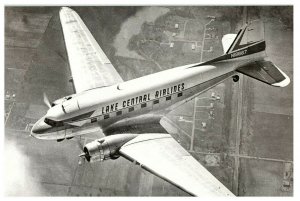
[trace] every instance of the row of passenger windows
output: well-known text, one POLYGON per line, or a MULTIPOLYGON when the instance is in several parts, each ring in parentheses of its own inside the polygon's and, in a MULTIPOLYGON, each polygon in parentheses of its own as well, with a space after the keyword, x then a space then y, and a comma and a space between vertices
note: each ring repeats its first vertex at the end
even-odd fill
MULTIPOLYGON (((97 122, 97 118, 95 117, 93 118, 91 118, 91 123, 97 122)), ((147 107, 147 103, 142 103, 141 106, 141 108, 143 108, 147 107)), ((122 111, 120 110, 121 111, 117 111, 116 114, 117 116, 122 115, 122 111)), ((159 99, 157 99, 153 101, 153 104, 157 104, 159 103, 159 99)), ((128 112, 130 112, 134 111, 134 107, 130 107, 128 110, 128 112)), ((167 96, 166 98, 166 102, 167 101, 171 100, 171 96, 167 96)), ((107 115, 104 115, 104 119, 108 119, 109 118, 109 114, 105 114, 107 115)), ((177 97, 181 97, 182 96, 182 92, 181 92, 177 94, 177 97)))

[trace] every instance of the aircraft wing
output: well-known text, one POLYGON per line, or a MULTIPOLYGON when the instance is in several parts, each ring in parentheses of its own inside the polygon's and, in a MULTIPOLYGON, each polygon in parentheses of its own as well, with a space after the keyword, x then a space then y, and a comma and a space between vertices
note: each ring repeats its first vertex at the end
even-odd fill
POLYGON ((119 151, 122 156, 141 165, 141 167, 160 177, 182 189, 192 195, 197 196, 234 196, 231 192, 183 148, 168 134, 142 134, 123 145, 119 151))
POLYGON ((77 13, 71 9, 66 7, 62 7, 60 11, 60 18, 64 36, 67 51, 69 60, 69 64, 71 69, 74 86, 77 93, 94 88, 113 85, 124 81, 122 79, 113 66, 88 29, 77 13))

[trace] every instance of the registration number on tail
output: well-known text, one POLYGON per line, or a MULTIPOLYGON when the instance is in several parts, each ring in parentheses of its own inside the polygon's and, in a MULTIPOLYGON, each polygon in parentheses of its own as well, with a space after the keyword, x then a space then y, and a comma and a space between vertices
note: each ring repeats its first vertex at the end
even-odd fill
POLYGON ((245 49, 245 50, 237 52, 231 54, 231 58, 233 58, 245 55, 247 53, 247 49, 245 49))

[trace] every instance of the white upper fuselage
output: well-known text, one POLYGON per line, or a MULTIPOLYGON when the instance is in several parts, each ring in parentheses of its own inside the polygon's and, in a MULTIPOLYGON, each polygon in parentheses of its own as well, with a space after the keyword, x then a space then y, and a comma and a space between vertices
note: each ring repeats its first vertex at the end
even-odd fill
MULTIPOLYGON (((42 128, 35 137, 42 138, 49 135, 53 135, 53 132, 61 132, 60 136, 64 133, 65 137, 72 135, 78 135, 73 132, 67 132, 66 129, 71 129, 70 125, 81 127, 91 124, 91 118, 98 119, 94 121, 104 121, 111 116, 115 116, 116 112, 126 110, 135 107, 133 110, 141 110, 141 107, 137 108, 135 106, 146 103, 176 94, 183 93, 187 99, 198 91, 194 91, 188 95, 184 93, 197 86, 208 81, 233 71, 240 66, 252 61, 252 59, 257 59, 264 56, 264 53, 257 53, 242 58, 236 59, 226 60, 210 65, 196 66, 200 64, 192 64, 171 69, 149 75, 107 87, 97 88, 85 91, 78 94, 74 94, 71 99, 65 101, 49 109, 47 113, 36 125, 42 128), (49 125, 44 123, 45 118, 58 122, 62 122, 68 126, 52 129, 49 125), (90 116, 84 116, 90 112, 90 116)), ((167 104, 163 105, 166 107, 177 102, 177 95, 167 104)), ((118 114, 122 116, 122 112, 118 114)))
POLYGON ((62 103, 65 111, 61 110, 62 106, 58 105, 54 108, 49 110, 46 116, 51 119, 58 121, 62 121, 87 112, 90 111, 97 110, 97 115, 102 115, 142 103, 175 93, 179 92, 211 79, 212 78, 226 73, 228 70, 224 68, 216 70, 216 66, 204 66, 197 68, 188 68, 192 65, 179 67, 153 74, 111 86, 89 90, 75 96, 71 99, 62 103), (131 101, 133 97, 135 99, 131 101), (141 95, 142 101, 140 98, 141 95))

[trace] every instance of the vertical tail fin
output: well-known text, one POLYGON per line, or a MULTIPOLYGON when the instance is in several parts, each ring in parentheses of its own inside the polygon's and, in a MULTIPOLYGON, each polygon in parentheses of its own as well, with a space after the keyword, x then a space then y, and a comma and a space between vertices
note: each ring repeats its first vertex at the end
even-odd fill
POLYGON ((261 59, 266 57, 265 51, 266 45, 264 38, 264 26, 262 22, 258 20, 255 20, 245 25, 239 30, 238 34, 228 34, 223 36, 222 41, 224 51, 224 55, 202 63, 196 66, 200 66, 222 61, 240 58, 241 56, 245 60, 249 55, 257 54, 248 59, 256 59, 254 58, 261 59))
MULTIPOLYGON (((264 27, 262 22, 258 20, 257 20, 250 22, 250 23, 243 26, 238 33, 232 43, 228 49, 227 48, 226 54, 230 54, 236 51, 244 48, 248 46, 254 45, 254 44, 263 42, 264 40, 264 27)), ((226 40, 226 34, 224 37, 225 37, 226 40)))

